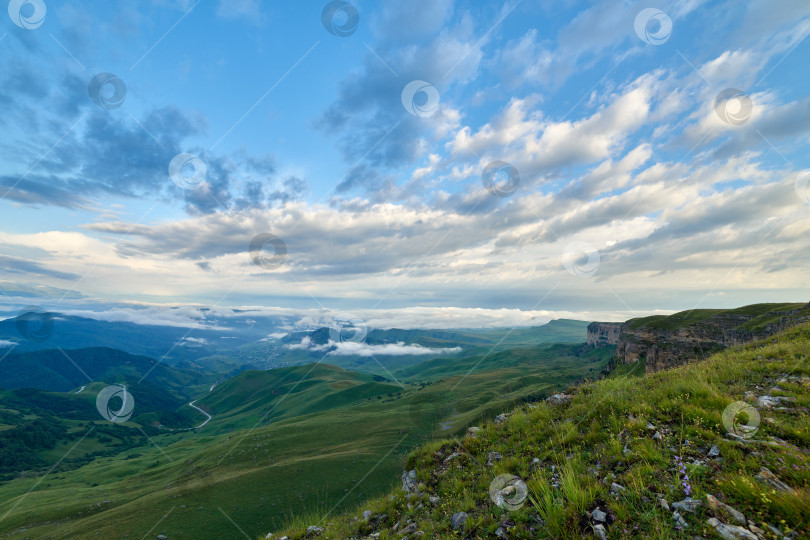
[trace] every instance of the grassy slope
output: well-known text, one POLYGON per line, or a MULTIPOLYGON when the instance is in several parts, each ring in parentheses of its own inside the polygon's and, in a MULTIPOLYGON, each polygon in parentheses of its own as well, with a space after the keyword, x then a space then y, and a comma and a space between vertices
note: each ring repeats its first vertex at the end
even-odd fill
MULTIPOLYGON (((667 316, 654 316, 632 319, 626 323, 633 329, 644 327, 656 329, 673 330, 699 322, 715 315, 722 314, 731 316, 738 315, 754 316, 753 319, 740 326, 744 329, 755 330, 763 328, 769 323, 776 322, 780 316, 773 313, 799 309, 808 305, 803 303, 761 303, 733 309, 699 309, 680 312, 667 316)), ((810 314, 810 307, 806 310, 810 314)))
POLYGON ((810 538, 810 419, 806 413, 810 400, 810 325, 804 325, 743 348, 724 351, 704 361, 642 377, 612 377, 578 387, 570 405, 551 405, 544 402, 520 407, 502 425, 486 424, 479 436, 430 443, 410 455, 406 467, 416 471, 424 495, 408 500, 398 487, 388 496, 369 501, 344 516, 308 516, 284 534, 300 539, 307 525, 317 524, 325 528, 322 538, 359 538, 378 530, 381 539, 402 537, 390 531, 398 522, 401 529, 411 519, 426 538, 493 538, 496 529, 505 525, 509 538, 581 538, 594 536, 588 512, 598 506, 608 513, 608 538, 689 538, 696 534, 706 538, 719 538, 706 521, 712 514, 704 505, 693 514, 683 512, 689 529, 681 530, 656 500, 680 501, 686 496, 674 457, 683 456, 693 497, 705 501, 708 493, 737 509, 765 531, 770 523, 785 533, 792 531, 800 538, 810 538), (728 439, 720 416, 731 402, 743 400, 746 392, 792 396, 797 400, 784 410, 761 409, 762 421, 754 438, 759 442, 741 443, 728 439), (487 494, 490 482, 499 474, 516 474, 526 481, 531 495, 524 507, 510 513, 496 506, 487 494), (764 465, 795 490, 792 494, 775 490, 754 478, 764 465), (469 514, 463 533, 452 529, 450 517, 461 510, 469 514), (365 508, 387 517, 367 522, 355 519, 365 508), (499 451, 504 458, 491 467, 487 467, 488 452, 499 451), (560 488, 550 487, 552 464, 560 473, 560 488), (664 435, 663 441, 654 440, 646 422, 654 424, 664 435), (706 454, 713 443, 721 449, 719 459, 709 459, 706 454), (627 489, 615 496, 608 489, 612 481, 627 489), (448 464, 442 463, 453 451, 461 454, 448 464), (439 496, 439 503, 429 504, 427 494, 439 496), (532 458, 539 458, 541 465, 531 468, 532 458), (777 383, 782 390, 770 390, 777 383), (690 464, 698 458, 703 464, 690 464))
MULTIPOLYGON (((269 405, 253 394, 254 405, 231 418, 215 419, 198 432, 175 432, 151 438, 160 448, 142 447, 114 457, 99 459, 76 470, 62 471, 58 466, 50 475, 17 479, 0 486, 0 535, 25 527, 27 538, 93 537, 97 531, 102 538, 141 538, 160 521, 152 536, 165 531, 169 538, 237 538, 241 535, 220 509, 252 536, 263 534, 301 516, 329 511, 340 512, 391 489, 409 451, 436 437, 462 433, 466 426, 539 395, 546 395, 605 367, 600 358, 587 362, 575 357, 543 365, 506 367, 443 379, 430 384, 410 384, 397 395, 374 396, 359 403, 296 417, 229 433, 231 421, 245 426, 269 405)), ((338 374, 330 382, 307 386, 314 390, 288 399, 317 407, 323 388, 349 377, 333 366, 320 366, 312 373, 328 378, 327 373, 338 374)), ((225 383, 211 392, 212 406, 235 398, 225 383)), ((380 385, 371 376, 354 374, 354 383, 380 385)), ((347 387, 337 383, 332 395, 339 396, 347 387)), ((309 366, 285 368, 296 373, 309 366)))

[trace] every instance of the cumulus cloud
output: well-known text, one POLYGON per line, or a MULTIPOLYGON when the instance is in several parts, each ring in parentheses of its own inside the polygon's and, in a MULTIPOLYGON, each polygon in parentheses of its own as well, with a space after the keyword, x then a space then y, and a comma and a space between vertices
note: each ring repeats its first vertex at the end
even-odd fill
POLYGON ((363 342, 336 342, 330 339, 326 344, 314 344, 309 336, 305 336, 300 343, 287 345, 286 348, 290 350, 306 350, 314 352, 328 351, 326 356, 360 356, 364 357, 381 356, 417 356, 453 354, 463 351, 461 347, 434 348, 422 346, 418 344, 406 344, 402 342, 382 344, 370 344, 363 342))

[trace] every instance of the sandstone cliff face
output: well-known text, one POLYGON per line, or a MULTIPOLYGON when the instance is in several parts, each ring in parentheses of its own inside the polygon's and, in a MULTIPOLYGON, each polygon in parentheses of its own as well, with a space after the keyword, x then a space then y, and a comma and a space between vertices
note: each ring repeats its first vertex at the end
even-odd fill
POLYGON ((668 329, 634 325, 632 320, 623 324, 619 334, 616 353, 619 361, 626 363, 632 363, 644 358, 646 362, 645 371, 649 373, 684 364, 694 360, 704 358, 725 348, 744 344, 759 339, 804 322, 810 321, 808 310, 809 304, 802 309, 773 313, 774 321, 754 331, 740 327, 755 317, 748 315, 722 313, 689 325, 674 329, 668 329))
POLYGON ((617 345, 619 341, 620 331, 623 323, 591 322, 587 328, 587 344, 598 347, 600 346, 617 345))

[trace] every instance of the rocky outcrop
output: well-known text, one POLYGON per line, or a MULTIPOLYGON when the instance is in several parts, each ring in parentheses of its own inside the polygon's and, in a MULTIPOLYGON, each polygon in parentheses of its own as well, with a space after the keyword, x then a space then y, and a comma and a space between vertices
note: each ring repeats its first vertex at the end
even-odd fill
POLYGON ((751 328, 745 324, 755 318, 762 319, 763 313, 748 314, 737 310, 721 312, 693 323, 669 328, 665 319, 633 319, 622 324, 617 343, 617 361, 628 364, 645 359, 645 371, 649 373, 684 364, 694 360, 707 357, 725 348, 744 344, 763 338, 801 323, 810 321, 810 304, 799 309, 767 312, 769 323, 751 328))
POLYGON ((598 347, 602 346, 617 345, 623 323, 597 322, 591 322, 587 328, 587 344, 598 347))

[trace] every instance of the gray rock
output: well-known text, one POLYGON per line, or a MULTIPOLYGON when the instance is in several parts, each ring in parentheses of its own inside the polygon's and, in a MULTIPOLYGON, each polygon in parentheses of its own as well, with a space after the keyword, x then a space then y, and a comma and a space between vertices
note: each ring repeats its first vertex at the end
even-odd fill
POLYGON ((309 535, 320 535, 323 531, 324 529, 320 527, 313 525, 308 527, 306 533, 309 535))
POLYGON ((663 498, 659 498, 658 501, 662 508, 667 511, 670 511, 670 507, 667 501, 663 498))
POLYGON ((443 462, 444 463, 446 464, 455 459, 460 455, 456 452, 453 452, 453 453, 444 459, 443 462))
POLYGON ((429 496, 429 502, 434 505, 438 505, 440 501, 440 498, 437 496, 429 496))
POLYGON ((594 509, 591 513, 591 516, 594 521, 601 522, 605 522, 607 517, 607 514, 597 507, 598 508, 594 509))
POLYGON ((487 466, 493 466, 495 462, 499 461, 502 459, 502 455, 498 452, 489 452, 488 457, 487 466))
POLYGON ((627 490, 626 489, 626 488, 614 482, 612 482, 610 487, 610 491, 612 494, 617 495, 627 490))
POLYGON ((718 500, 710 494, 707 494, 707 504, 714 512, 719 517, 723 517, 727 516, 732 520, 741 525, 746 525, 747 521, 743 513, 742 513, 730 506, 718 500))
POLYGON ((776 407, 780 405, 784 402, 791 402, 796 400, 790 397, 776 396, 770 396, 766 395, 758 398, 756 402, 756 405, 761 408, 771 408, 776 407))
POLYGON ((416 523, 411 523, 399 531, 398 530, 398 534, 404 535, 405 534, 409 534, 417 531, 417 527, 416 523))
POLYGON ((652 440, 661 440, 663 439, 663 435, 660 432, 656 431, 652 438, 654 439, 652 440))
POLYGON ((467 517, 467 512, 459 512, 454 514, 451 518, 451 524, 454 529, 460 529, 464 527, 467 517))
POLYGON ((675 521, 677 525, 684 529, 688 528, 688 524, 683 518, 679 512, 675 511, 674 511, 672 515, 672 516, 675 521))
POLYGON ((363 519, 367 521, 371 518, 373 514, 370 510, 367 510, 363 512, 363 519))
POLYGON ((627 445, 625 445, 623 449, 623 455, 626 457, 630 455, 631 454, 631 450, 629 449, 627 445))
POLYGON ((656 430, 656 426, 655 426, 649 422, 647 422, 646 429, 651 431, 655 431, 656 430))
POLYGON ((720 455, 720 450, 718 446, 713 444, 708 453, 709 458, 710 457, 716 457, 720 455))
POLYGON ((607 540, 607 537, 605 529, 603 525, 599 524, 598 524, 593 527, 595 536, 601 540, 607 540))
POLYGON ((495 532, 495 536, 498 538, 503 539, 508 539, 508 535, 505 528, 503 527, 499 527, 495 532))
POLYGON ((773 487, 777 490, 795 494, 795 491, 791 487, 780 480, 776 475, 763 466, 755 478, 773 487))
POLYGON ((410 471, 403 471, 401 479, 402 479, 402 489, 407 493, 418 492, 416 480, 416 473, 415 469, 410 471))
POLYGON ((678 502, 673 502, 672 507, 676 509, 687 512, 694 513, 698 507, 702 505, 702 500, 693 499, 688 497, 683 500, 678 502))
POLYGON ((545 400, 550 403, 555 405, 564 404, 570 402, 573 398, 573 396, 568 394, 562 393, 558 393, 553 395, 545 400))
POLYGON ((500 414, 496 417, 494 421, 496 425, 500 424, 506 421, 509 415, 504 413, 505 414, 500 414))
POLYGON ((718 535, 727 540, 758 540, 757 536, 749 530, 742 527, 726 524, 721 522, 716 518, 711 518, 706 522, 714 528, 718 535))
POLYGON ((477 435, 481 430, 481 428, 476 426, 475 426, 467 428, 467 432, 468 436, 472 437, 476 437, 477 435))
POLYGON ((155 537, 159 540, 167 540, 168 538, 167 536, 163 534, 160 534, 155 537))

